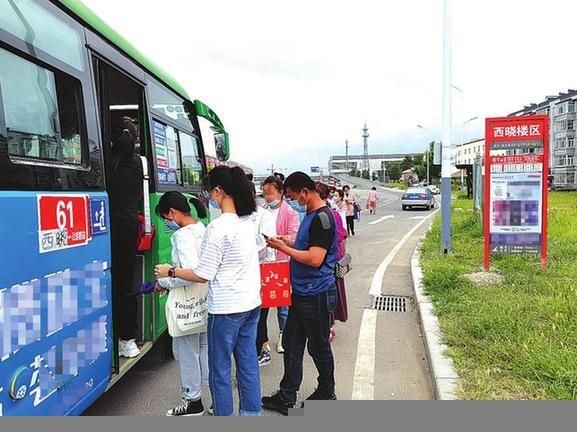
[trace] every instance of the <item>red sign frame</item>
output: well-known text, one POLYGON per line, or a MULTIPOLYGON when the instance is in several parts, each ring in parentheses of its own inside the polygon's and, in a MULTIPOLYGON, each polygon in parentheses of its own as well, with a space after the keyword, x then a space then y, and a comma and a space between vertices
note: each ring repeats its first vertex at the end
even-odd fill
POLYGON ((486 118, 485 141, 485 167, 484 190, 485 209, 484 214, 484 262, 485 270, 489 270, 490 266, 491 220, 491 176, 493 164, 513 165, 518 164, 542 164, 541 177, 541 201, 541 267, 545 268, 547 264, 547 231, 549 152, 549 115, 531 115, 531 116, 486 118), (542 142, 542 154, 529 154, 509 156, 491 156, 492 147, 493 143, 499 147, 513 150, 523 148, 523 143, 529 143, 535 141, 542 142))

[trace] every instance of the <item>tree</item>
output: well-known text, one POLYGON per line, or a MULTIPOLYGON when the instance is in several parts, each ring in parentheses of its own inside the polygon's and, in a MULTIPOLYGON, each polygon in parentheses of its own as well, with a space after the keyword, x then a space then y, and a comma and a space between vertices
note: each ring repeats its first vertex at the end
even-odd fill
POLYGON ((360 177, 361 173, 356 169, 352 169, 350 172, 350 176, 355 177, 360 177))
POLYGON ((434 147, 435 143, 433 140, 429 145, 429 159, 430 173, 431 183, 433 183, 433 179, 440 179, 441 175, 441 165, 435 165, 433 164, 434 160, 434 147))
POLYGON ((419 164, 421 165, 415 165, 414 168, 415 173, 419 178, 420 179, 425 179, 426 181, 426 171, 427 173, 426 165, 425 165, 419 164))
POLYGON ((407 155, 400 164, 402 172, 412 168, 414 164, 413 158, 411 156, 407 155))
POLYGON ((362 174, 362 178, 365 179, 369 180, 370 179, 369 170, 363 170, 362 174))
POLYGON ((387 174, 391 181, 397 181, 401 178, 402 174, 401 164, 398 162, 392 162, 387 165, 387 174))
POLYGON ((426 165, 426 159, 424 154, 417 154, 413 160, 413 166, 420 165, 426 165))

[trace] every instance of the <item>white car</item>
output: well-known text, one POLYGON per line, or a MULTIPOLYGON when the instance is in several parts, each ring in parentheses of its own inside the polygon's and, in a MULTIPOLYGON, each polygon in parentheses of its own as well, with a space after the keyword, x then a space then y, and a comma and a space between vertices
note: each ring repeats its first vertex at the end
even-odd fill
POLYGON ((439 194, 440 192, 439 188, 435 185, 432 185, 428 186, 428 189, 435 195, 439 194))
POLYGON ((428 210, 434 208, 435 204, 435 200, 434 196, 431 191, 427 188, 423 187, 411 187, 405 191, 401 199, 402 203, 402 210, 406 210, 413 207, 423 207, 428 210))

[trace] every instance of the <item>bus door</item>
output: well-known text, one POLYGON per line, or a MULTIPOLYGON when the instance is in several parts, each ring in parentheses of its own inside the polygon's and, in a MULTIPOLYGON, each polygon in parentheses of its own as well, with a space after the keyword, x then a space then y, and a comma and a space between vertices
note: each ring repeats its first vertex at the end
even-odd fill
MULTIPOLYGON (((93 64, 96 80, 96 88, 100 111, 100 116, 104 157, 107 175, 106 188, 110 195, 116 186, 114 182, 114 176, 112 172, 112 151, 114 137, 123 120, 128 119, 136 125, 139 131, 139 138, 136 144, 136 152, 143 166, 144 177, 142 187, 139 192, 140 198, 139 211, 145 219, 147 227, 151 227, 149 198, 148 191, 148 163, 146 158, 147 152, 148 121, 146 115, 144 86, 97 56, 93 56, 93 64)), ((118 377, 128 370, 152 345, 147 336, 150 332, 146 328, 149 322, 145 309, 146 303, 140 294, 140 286, 145 280, 145 252, 138 252, 136 259, 134 273, 134 279, 131 287, 114 286, 114 283, 125 280, 118 272, 123 270, 112 260, 113 302, 121 305, 122 296, 132 297, 131 301, 136 301, 137 305, 136 329, 136 341, 141 350, 141 355, 133 359, 129 359, 118 356, 118 344, 114 343, 114 368, 118 377)), ((119 246, 118 242, 127 241, 121 237, 123 233, 111 232, 111 240, 112 256, 115 257, 114 248, 119 246)), ((118 328, 117 324, 122 313, 121 306, 114 308, 115 335, 114 340, 118 341, 118 328)))

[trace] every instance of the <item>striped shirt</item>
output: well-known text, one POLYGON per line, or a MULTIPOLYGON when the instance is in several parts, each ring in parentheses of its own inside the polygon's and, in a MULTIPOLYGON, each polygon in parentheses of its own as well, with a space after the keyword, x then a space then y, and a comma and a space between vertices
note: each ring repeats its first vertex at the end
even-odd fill
POLYGON ((261 285, 259 261, 257 247, 255 239, 256 234, 254 222, 250 216, 241 218, 231 213, 225 213, 209 224, 202 244, 200 261, 197 267, 193 270, 196 275, 209 281, 207 308, 209 313, 214 315, 239 313, 250 311, 261 305, 260 289, 261 285))

